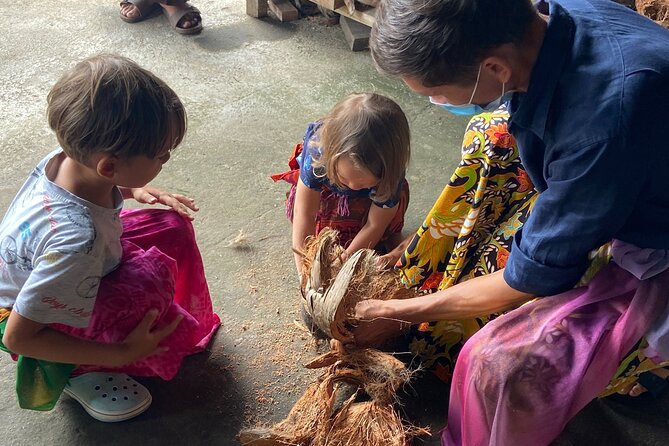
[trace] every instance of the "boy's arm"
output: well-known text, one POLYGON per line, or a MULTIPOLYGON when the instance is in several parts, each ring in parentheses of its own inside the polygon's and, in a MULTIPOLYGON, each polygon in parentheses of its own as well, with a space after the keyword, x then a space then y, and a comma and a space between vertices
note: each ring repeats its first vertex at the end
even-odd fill
POLYGON ((370 207, 367 222, 360 231, 354 238, 349 246, 346 250, 348 257, 360 249, 367 248, 373 248, 377 245, 399 209, 399 204, 392 208, 385 208, 372 204, 370 207))
MULTIPOLYGON (((300 177, 297 184, 293 212, 292 247, 294 251, 302 251, 307 237, 315 234, 315 220, 317 216, 320 205, 320 191, 309 188, 304 183, 300 177)), ((303 268, 303 258, 299 254, 294 253, 295 262, 299 276, 301 276, 303 268)))
POLYGON ((151 186, 146 186, 142 188, 130 188, 118 186, 124 200, 132 198, 140 203, 153 205, 159 203, 167 206, 173 209, 180 214, 190 220, 195 219, 190 213, 190 211, 198 212, 199 208, 195 204, 193 199, 180 194, 172 194, 151 186))
POLYGON ((144 318, 122 343, 107 344, 81 339, 55 330, 47 326, 24 317, 15 311, 10 313, 2 341, 9 350, 16 354, 47 361, 80 365, 92 365, 110 367, 116 367, 128 364, 143 357, 159 353, 167 349, 157 346, 161 341, 175 330, 183 316, 179 316, 165 327, 153 330, 152 327, 158 315, 157 310, 149 310, 144 318))

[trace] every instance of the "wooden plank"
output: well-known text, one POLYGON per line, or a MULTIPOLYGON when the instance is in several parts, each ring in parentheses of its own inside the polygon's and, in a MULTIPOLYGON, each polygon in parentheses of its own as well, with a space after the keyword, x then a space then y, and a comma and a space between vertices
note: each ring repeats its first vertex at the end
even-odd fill
POLYGON ((367 49, 369 46, 369 39, 371 28, 368 26, 346 17, 340 17, 340 24, 346 40, 349 46, 352 51, 361 51, 367 49))
POLYGON ((326 8, 333 11, 338 8, 345 6, 345 4, 344 0, 321 0, 317 2, 314 3, 317 3, 326 8))
POLYGON ((256 18, 264 17, 267 16, 268 6, 268 0, 246 0, 246 14, 256 18))
MULTIPOLYGON (((331 6, 335 6, 337 0, 310 0, 314 3, 331 10, 345 17, 347 17, 365 25, 372 27, 374 23, 376 14, 376 8, 372 8, 363 10, 357 10, 352 13, 350 13, 345 5, 337 7, 333 9, 331 6)), ((345 3, 341 0, 341 4, 345 3)))
POLYGON ((297 9, 287 0, 268 0, 268 4, 269 8, 277 17, 281 22, 285 22, 299 19, 299 13, 297 9))
POLYGON ((357 10, 352 13, 349 12, 346 6, 335 9, 334 11, 342 16, 350 18, 358 22, 368 26, 372 27, 375 21, 376 12, 376 8, 373 8, 365 10, 357 10))

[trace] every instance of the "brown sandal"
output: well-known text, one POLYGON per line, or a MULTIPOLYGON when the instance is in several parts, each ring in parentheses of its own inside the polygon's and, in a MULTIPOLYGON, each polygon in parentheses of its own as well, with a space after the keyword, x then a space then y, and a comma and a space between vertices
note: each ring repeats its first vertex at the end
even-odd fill
POLYGON ((194 6, 184 3, 184 8, 170 15, 163 8, 163 12, 166 16, 171 26, 177 33, 185 35, 191 35, 200 33, 203 29, 200 11, 194 6), (182 18, 189 14, 191 14, 199 19, 197 25, 187 28, 178 27, 178 25, 182 18))
POLYGON ((132 4, 138 9, 139 15, 135 17, 129 17, 124 15, 120 9, 119 12, 120 17, 124 22, 131 23, 136 23, 147 19, 157 14, 160 7, 155 1, 149 0, 124 0, 119 3, 121 7, 128 4, 132 4))

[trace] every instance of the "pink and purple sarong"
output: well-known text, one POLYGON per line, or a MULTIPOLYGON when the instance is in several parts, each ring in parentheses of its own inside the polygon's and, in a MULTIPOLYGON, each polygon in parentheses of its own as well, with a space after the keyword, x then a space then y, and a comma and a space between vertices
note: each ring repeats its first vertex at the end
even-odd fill
MULTIPOLYGON (((60 324, 50 324, 51 328, 82 338, 103 343, 121 343, 152 308, 160 311, 155 327, 167 325, 179 315, 184 317, 175 330, 160 345, 168 347, 167 351, 115 368, 55 363, 21 356, 11 355, 18 360, 16 389, 19 405, 23 408, 38 410, 49 410, 53 408, 70 376, 96 371, 111 371, 140 376, 157 376, 167 380, 174 378, 185 356, 204 350, 220 324, 220 319, 213 311, 202 262, 191 223, 172 210, 139 209, 123 211, 121 215, 124 231, 121 238, 123 253, 119 268, 102 278, 89 324, 86 328, 76 328, 60 324)), ((4 330, 8 311, 0 311, 0 335, 4 330)), ((7 350, 0 340, 0 350, 7 350)))
MULTIPOLYGON (((448 424, 441 437, 442 444, 474 446, 486 445, 537 446, 547 445, 556 438, 570 419, 593 398, 613 393, 636 381, 640 373, 669 364, 669 307, 667 300, 669 287, 668 252, 640 249, 617 240, 591 252, 590 266, 575 289, 557 296, 542 297, 505 314, 492 314, 469 320, 451 321, 427 321, 415 327, 410 347, 425 368, 431 369, 443 380, 452 382, 448 424)), ((445 289, 457 283, 504 268, 514 235, 527 219, 537 194, 522 165, 515 142, 507 128, 508 114, 503 107, 496 111, 472 117, 464 137, 461 162, 399 262, 404 284, 427 290, 445 289)))
POLYGON ((124 229, 122 237, 123 256, 120 266, 102 279, 89 325, 84 329, 55 324, 54 328, 75 336, 106 343, 121 342, 138 324, 152 307, 159 310, 156 327, 168 325, 178 315, 183 315, 183 319, 173 333, 165 339, 161 345, 169 347, 168 351, 135 362, 126 366, 113 369, 90 366, 79 366, 74 372, 78 374, 101 370, 121 372, 138 376, 157 376, 167 380, 174 378, 184 357, 204 350, 219 326, 220 320, 213 310, 202 262, 191 223, 172 210, 135 209, 123 211, 121 217, 124 229))

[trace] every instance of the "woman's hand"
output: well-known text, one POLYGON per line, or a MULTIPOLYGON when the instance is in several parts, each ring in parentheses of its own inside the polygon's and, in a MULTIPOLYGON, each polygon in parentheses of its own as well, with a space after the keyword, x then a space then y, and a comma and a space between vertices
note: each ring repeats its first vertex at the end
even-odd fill
POLYGON ((359 302, 355 308, 355 318, 359 323, 353 331, 356 346, 362 347, 370 347, 374 348, 379 347, 386 343, 387 341, 400 335, 412 324, 393 317, 394 313, 393 308, 394 301, 386 301, 369 299, 359 302))
POLYGON ((142 188, 120 188, 124 198, 134 198, 137 202, 145 204, 162 204, 171 208, 183 216, 190 220, 195 219, 189 211, 197 212, 199 209, 195 204, 193 199, 180 194, 172 194, 150 186, 146 186, 142 188))

